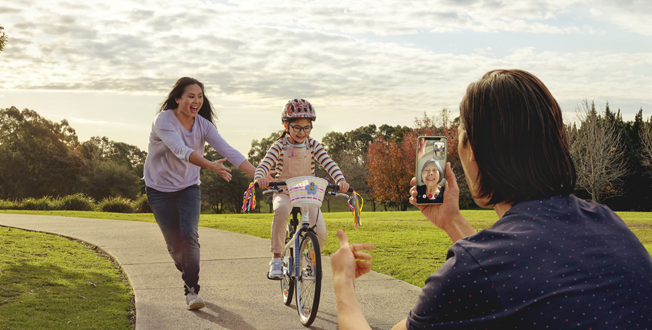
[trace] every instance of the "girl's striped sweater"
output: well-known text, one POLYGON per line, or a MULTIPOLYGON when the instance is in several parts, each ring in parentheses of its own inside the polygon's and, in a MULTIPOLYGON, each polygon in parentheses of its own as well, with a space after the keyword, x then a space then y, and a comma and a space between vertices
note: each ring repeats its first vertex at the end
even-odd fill
MULTIPOLYGON (((266 177, 269 172, 272 168, 275 163, 277 175, 279 175, 283 172, 283 156, 286 149, 292 148, 285 138, 276 141, 269 149, 265 157, 256 169, 254 180, 260 178, 266 177)), ((315 158, 319 162, 334 180, 337 183, 345 179, 338 165, 333 161, 319 142, 314 139, 309 137, 308 140, 308 146, 310 150, 312 158, 311 166, 311 170, 313 177, 315 174, 315 158)))

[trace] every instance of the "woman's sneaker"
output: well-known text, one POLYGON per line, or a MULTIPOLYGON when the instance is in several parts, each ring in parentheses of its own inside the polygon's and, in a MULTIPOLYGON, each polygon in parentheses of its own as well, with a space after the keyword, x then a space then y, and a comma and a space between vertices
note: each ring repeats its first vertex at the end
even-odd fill
POLYGON ((273 258, 270 262, 270 269, 267 275, 268 279, 277 280, 278 280, 282 279, 283 275, 282 264, 282 259, 280 258, 273 258))
POLYGON ((187 309, 192 310, 200 309, 205 307, 205 304, 202 299, 198 297, 197 293, 195 293, 194 288, 190 288, 189 292, 186 296, 187 305, 187 309))

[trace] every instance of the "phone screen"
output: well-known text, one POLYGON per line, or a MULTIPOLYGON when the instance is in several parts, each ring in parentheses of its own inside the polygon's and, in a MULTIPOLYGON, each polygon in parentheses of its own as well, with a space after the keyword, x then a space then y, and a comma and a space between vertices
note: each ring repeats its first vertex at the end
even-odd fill
POLYGON ((415 175, 417 183, 416 187, 417 191, 417 204, 439 204, 443 203, 445 182, 445 169, 447 150, 447 138, 442 136, 420 136, 417 142, 417 152, 415 175))

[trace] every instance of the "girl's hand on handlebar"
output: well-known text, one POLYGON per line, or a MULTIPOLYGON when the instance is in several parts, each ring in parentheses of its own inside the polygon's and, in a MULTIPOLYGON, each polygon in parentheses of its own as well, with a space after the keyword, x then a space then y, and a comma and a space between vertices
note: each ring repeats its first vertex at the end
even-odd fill
POLYGON ((343 193, 344 193, 348 192, 349 188, 349 184, 345 181, 343 180, 338 183, 338 192, 343 193))
POLYGON ((224 158, 210 163, 209 169, 221 176, 225 181, 229 182, 232 178, 231 169, 227 168, 223 163, 228 159, 224 158))
POLYGON ((266 189, 269 185, 269 180, 266 178, 259 178, 255 180, 255 183, 258 184, 258 187, 264 189, 266 189))

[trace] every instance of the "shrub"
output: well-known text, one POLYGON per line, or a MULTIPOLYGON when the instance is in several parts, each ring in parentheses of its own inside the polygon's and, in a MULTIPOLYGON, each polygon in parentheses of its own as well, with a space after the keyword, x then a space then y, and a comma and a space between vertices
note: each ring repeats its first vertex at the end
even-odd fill
POLYGON ((59 205, 59 200, 53 199, 49 196, 45 196, 39 199, 31 198, 27 198, 23 200, 20 204, 20 208, 24 210, 54 210, 58 209, 59 205))
POLYGON ((19 209, 21 208, 19 203, 15 201, 4 200, 0 200, 0 209, 4 209, 5 210, 10 209, 14 210, 19 209))
POLYGON ((82 193, 76 193, 78 194, 69 195, 64 197, 60 199, 59 204, 59 209, 62 210, 93 211, 95 203, 93 199, 89 197, 82 193))
POLYGON ((134 212, 141 213, 152 213, 151 207, 150 207, 147 196, 146 194, 141 194, 134 202, 134 212))
POLYGON ((101 201, 97 206, 98 209, 103 212, 126 213, 134 213, 134 206, 132 201, 128 199, 120 197, 109 197, 101 201))

